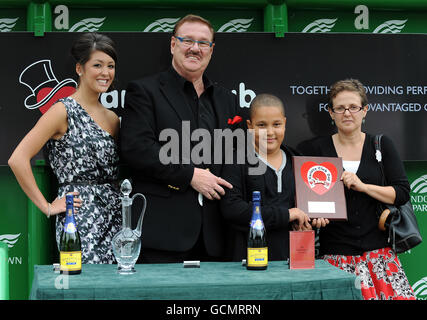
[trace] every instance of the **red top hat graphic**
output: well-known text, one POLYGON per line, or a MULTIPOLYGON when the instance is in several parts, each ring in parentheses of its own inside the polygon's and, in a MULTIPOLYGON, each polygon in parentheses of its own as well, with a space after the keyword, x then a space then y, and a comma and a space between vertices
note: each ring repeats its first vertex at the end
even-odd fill
POLYGON ((42 113, 46 112, 54 102, 75 92, 77 84, 74 80, 70 78, 60 81, 58 81, 52 70, 51 64, 51 60, 40 60, 30 65, 22 71, 19 78, 19 82, 28 87, 32 93, 25 99, 24 104, 27 109, 34 109, 39 108, 42 113))

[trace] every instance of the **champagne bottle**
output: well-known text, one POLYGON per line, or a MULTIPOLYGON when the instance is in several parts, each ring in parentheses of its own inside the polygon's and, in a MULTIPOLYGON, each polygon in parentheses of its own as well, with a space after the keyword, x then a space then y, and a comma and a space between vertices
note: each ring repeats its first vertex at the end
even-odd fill
POLYGON ((259 191, 254 191, 252 200, 253 204, 253 212, 251 220, 249 234, 248 238, 247 255, 247 270, 263 270, 267 269, 268 263, 268 249, 266 239, 266 233, 264 225, 261 214, 261 196, 259 191))
POLYGON ((74 201, 72 194, 66 194, 66 217, 63 230, 60 241, 60 272, 66 274, 72 275, 73 274, 81 274, 81 242, 79 234, 74 217, 74 209, 73 205, 74 201))

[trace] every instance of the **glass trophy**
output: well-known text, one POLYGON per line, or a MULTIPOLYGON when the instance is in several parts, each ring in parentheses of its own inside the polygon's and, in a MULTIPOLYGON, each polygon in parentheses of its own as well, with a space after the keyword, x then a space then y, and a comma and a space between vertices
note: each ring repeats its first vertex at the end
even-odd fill
POLYGON ((145 196, 139 193, 134 194, 132 198, 128 197, 132 190, 132 186, 128 179, 125 179, 121 185, 120 190, 123 195, 121 199, 122 201, 122 228, 113 238, 112 244, 113 252, 118 264, 117 272, 120 274, 132 274, 136 272, 134 267, 140 253, 141 247, 141 240, 142 224, 145 212, 147 202, 145 196), (143 207, 139 217, 137 225, 135 229, 131 229, 131 211, 133 200, 138 196, 143 198, 143 207))

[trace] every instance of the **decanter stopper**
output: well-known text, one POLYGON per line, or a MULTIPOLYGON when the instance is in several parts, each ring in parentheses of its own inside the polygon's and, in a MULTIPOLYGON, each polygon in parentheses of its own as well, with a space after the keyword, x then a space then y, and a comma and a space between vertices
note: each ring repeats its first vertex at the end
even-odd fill
POLYGON ((128 199, 130 192, 131 194, 132 188, 130 181, 127 179, 125 179, 122 183, 120 189, 121 193, 128 199))

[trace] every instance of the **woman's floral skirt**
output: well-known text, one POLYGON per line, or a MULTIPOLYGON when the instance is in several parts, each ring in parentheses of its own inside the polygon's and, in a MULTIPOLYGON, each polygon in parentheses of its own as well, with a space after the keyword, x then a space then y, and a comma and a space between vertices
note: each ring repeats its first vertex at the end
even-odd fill
POLYGON ((324 255, 323 259, 333 265, 343 270, 356 275, 360 279, 361 293, 365 300, 415 300, 416 298, 398 258, 394 251, 390 248, 384 248, 366 252, 360 256, 328 255, 324 255))

